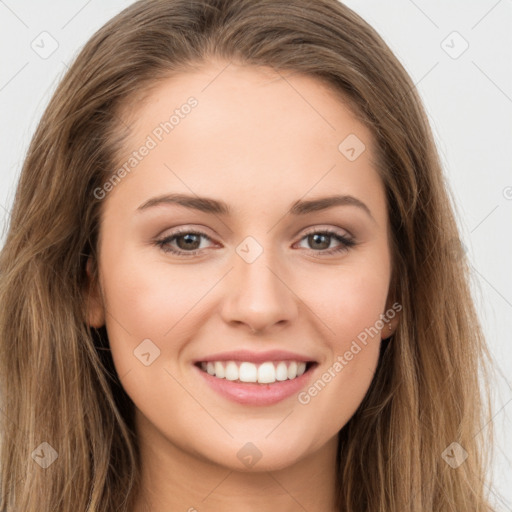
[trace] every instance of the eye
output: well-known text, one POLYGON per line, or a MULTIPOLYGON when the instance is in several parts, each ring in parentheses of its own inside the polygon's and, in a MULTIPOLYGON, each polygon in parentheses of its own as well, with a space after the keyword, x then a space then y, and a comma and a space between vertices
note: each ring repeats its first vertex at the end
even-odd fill
POLYGON ((183 229, 155 242, 157 246, 161 248, 164 252, 179 255, 189 256, 198 254, 200 251, 201 238, 212 239, 205 234, 201 232, 183 229), (177 249, 172 246, 171 243, 176 241, 178 247, 177 249))
MULTIPOLYGON (((178 256, 190 257, 199 254, 204 247, 201 247, 201 239, 211 240, 211 238, 203 232, 186 229, 181 229, 168 236, 154 242, 163 252, 174 254, 178 256), (172 245, 174 242, 178 247, 172 245)), ((307 233, 301 240, 305 240, 314 248, 309 251, 322 256, 348 251, 352 247, 356 245, 356 241, 332 229, 324 229, 322 230, 314 230, 307 233), (341 245, 328 249, 333 239, 341 245)))
POLYGON ((320 249, 311 252, 317 253, 321 256, 334 254, 347 251, 356 244, 355 240, 339 233, 337 231, 330 229, 325 229, 323 230, 316 230, 308 232, 301 240, 305 240, 315 249, 320 249), (339 242, 340 246, 329 249, 330 244, 334 240, 339 242))

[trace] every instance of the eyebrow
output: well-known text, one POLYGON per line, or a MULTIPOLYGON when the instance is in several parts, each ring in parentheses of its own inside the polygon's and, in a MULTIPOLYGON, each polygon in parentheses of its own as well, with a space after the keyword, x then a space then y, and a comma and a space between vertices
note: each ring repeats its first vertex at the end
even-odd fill
MULTIPOLYGON (((144 211, 157 206, 166 205, 179 205, 183 207, 200 211, 206 213, 228 216, 232 214, 232 209, 228 204, 220 200, 206 197, 193 196, 184 194, 166 194, 149 199, 137 208, 138 212, 144 211)), ((365 203, 353 196, 349 195, 334 195, 311 200, 298 200, 292 204, 289 209, 291 214, 296 216, 305 215, 315 211, 319 211, 338 206, 355 206, 361 209, 375 221, 371 211, 365 203)))

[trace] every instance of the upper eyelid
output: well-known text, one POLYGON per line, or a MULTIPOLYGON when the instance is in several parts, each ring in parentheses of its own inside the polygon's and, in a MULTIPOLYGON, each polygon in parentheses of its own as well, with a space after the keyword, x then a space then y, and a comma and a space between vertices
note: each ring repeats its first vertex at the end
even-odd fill
MULTIPOLYGON (((341 236, 345 236, 345 238, 355 238, 350 231, 346 229, 332 226, 328 227, 324 227, 315 225, 306 228, 302 228, 304 229, 301 239, 311 233, 324 232, 333 232, 341 236), (340 230, 346 233, 346 236, 339 232, 340 230)), ((178 227, 175 231, 163 236, 158 237, 157 239, 161 240, 174 237, 183 234, 193 233, 198 234, 207 238, 213 241, 215 237, 210 235, 203 230, 206 228, 193 228, 195 227, 186 228, 178 227)), ((294 237, 299 236, 300 231, 294 236, 294 237)))
POLYGON ((354 238, 354 236, 347 230, 343 228, 335 227, 323 227, 313 226, 308 228, 304 231, 302 237, 306 236, 311 233, 320 232, 328 232, 335 233, 341 236, 345 236, 344 235, 340 233, 340 230, 348 234, 344 237, 347 238, 354 238))

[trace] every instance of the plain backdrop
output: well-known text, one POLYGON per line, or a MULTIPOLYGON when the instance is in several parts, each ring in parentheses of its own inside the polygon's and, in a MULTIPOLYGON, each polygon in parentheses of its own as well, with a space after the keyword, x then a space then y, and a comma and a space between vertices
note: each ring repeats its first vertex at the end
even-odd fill
MULTIPOLYGON (((501 511, 512 511, 512 378, 512 274, 510 270, 512 259, 512 0, 453 0, 449 2, 418 0, 349 0, 345 2, 375 28, 389 45, 411 76, 424 102, 456 205, 463 243, 472 266, 472 286, 490 348, 501 371, 493 386, 495 390, 493 422, 497 432, 493 478, 494 505, 501 511)), ((16 185, 29 141, 56 85, 77 53, 94 32, 115 14, 131 4, 132 0, 56 0, 52 1, 20 0, 0 0, 0 156, 0 248, 3 243, 16 185)))

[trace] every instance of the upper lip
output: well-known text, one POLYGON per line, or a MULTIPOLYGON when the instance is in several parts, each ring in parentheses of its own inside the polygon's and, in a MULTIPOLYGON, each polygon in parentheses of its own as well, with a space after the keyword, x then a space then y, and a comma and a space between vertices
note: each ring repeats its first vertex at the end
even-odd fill
POLYGON ((272 350, 260 352, 256 352, 247 350, 234 350, 236 351, 223 352, 210 355, 195 360, 194 364, 202 362, 225 361, 234 360, 251 362, 256 363, 261 363, 269 361, 277 361, 288 360, 308 362, 316 362, 312 357, 306 356, 291 352, 282 350, 272 350))

